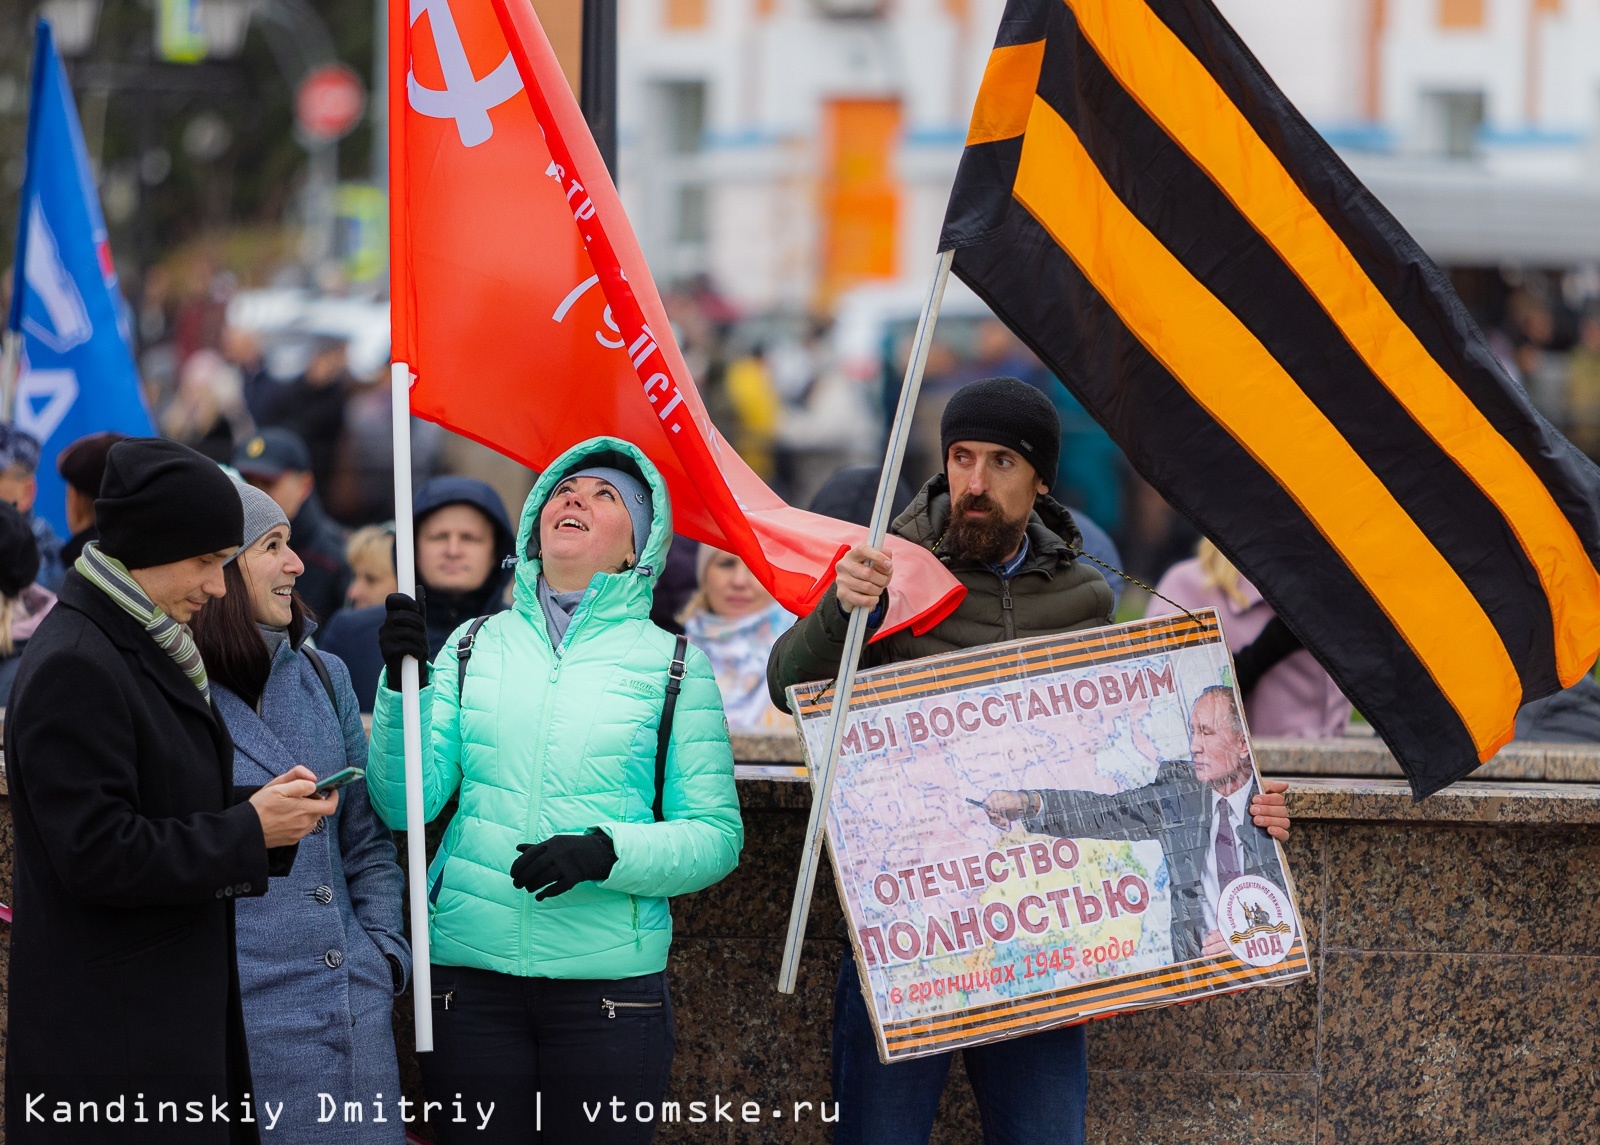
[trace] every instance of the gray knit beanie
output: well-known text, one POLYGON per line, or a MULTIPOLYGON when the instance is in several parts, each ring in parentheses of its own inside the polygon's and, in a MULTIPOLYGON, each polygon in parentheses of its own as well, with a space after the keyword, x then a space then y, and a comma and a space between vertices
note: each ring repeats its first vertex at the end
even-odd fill
POLYGON ((577 477, 591 477, 606 481, 617 489, 631 518, 635 557, 641 560, 653 521, 653 502, 647 486, 638 478, 620 469, 609 467, 596 466, 578 470, 567 474, 562 478, 562 482, 577 477))
POLYGON ((278 525, 288 527, 289 520, 277 502, 265 492, 242 482, 234 481, 242 503, 244 527, 241 552, 278 525))

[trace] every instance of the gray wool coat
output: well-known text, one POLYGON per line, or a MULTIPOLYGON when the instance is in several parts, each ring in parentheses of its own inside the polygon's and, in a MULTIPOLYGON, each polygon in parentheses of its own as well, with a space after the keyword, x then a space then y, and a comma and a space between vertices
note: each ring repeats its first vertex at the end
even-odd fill
MULTIPOLYGON (((237 903, 237 957, 259 1126, 263 1144, 310 1142, 397 1145, 405 1139, 395 1103, 401 1092, 390 1015, 398 988, 389 958, 397 960, 407 980, 412 961, 402 922, 403 877, 391 832, 377 819, 362 779, 341 789, 339 809, 302 840, 289 877, 272 880, 267 896, 237 903), (361 1121, 347 1119, 347 1102, 360 1103, 361 1121)), ((337 699, 337 713, 309 658, 284 643, 278 647, 258 713, 230 690, 212 683, 215 700, 235 743, 235 783, 261 785, 300 762, 323 778, 348 766, 366 766, 367 746, 357 701, 345 665, 336 657, 322 653, 337 699)))

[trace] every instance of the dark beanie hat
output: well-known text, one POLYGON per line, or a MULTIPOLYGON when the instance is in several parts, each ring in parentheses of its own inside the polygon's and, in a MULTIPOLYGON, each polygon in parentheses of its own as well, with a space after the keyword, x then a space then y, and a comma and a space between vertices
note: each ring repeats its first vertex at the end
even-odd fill
POLYGON ((972 382, 956 392, 945 407, 941 420, 941 449, 946 460, 952 443, 965 440, 985 442, 1013 449, 1031 464, 1042 482, 1054 484, 1061 440, 1059 418, 1049 398, 1034 387, 1016 378, 998 377, 972 382))
POLYGON ((40 558, 36 540, 27 517, 10 502, 0 501, 0 595, 13 599, 36 580, 40 565, 40 558))
POLYGON ((128 438, 125 434, 109 431, 84 436, 70 443, 57 457, 57 470, 65 481, 76 490, 90 497, 96 497, 99 493, 109 453, 113 445, 128 438))
POLYGON ((172 563, 208 553, 240 547, 243 533, 243 507, 232 480, 217 463, 184 445, 163 439, 145 438, 118 442, 109 452, 104 477, 95 509, 102 550, 132 570, 172 563))

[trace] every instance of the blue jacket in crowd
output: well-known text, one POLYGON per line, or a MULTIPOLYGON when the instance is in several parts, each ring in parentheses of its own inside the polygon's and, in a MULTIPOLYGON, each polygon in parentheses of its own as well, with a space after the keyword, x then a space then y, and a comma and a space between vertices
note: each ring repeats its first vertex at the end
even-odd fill
MULTIPOLYGON (((462 624, 478 616, 505 611, 504 591, 511 574, 502 564, 514 551, 515 534, 500 496, 484 481, 458 476, 441 476, 425 481, 413 498, 413 522, 419 535, 426 516, 451 504, 467 504, 483 512, 493 524, 495 539, 495 562, 485 583, 472 593, 452 594, 434 591, 424 586, 430 659, 437 657, 447 637, 462 624)), ((361 712, 372 712, 383 663, 378 645, 378 632, 386 616, 386 607, 381 604, 359 609, 344 609, 334 615, 318 639, 318 646, 343 659, 348 666, 361 712)))
MULTIPOLYGON (((405 1136, 393 1104, 400 1086, 391 1019, 394 998, 409 977, 411 957, 402 922, 403 877, 391 832, 379 820, 368 799, 364 780, 341 788, 339 809, 302 839, 289 877, 272 879, 267 896, 237 902, 237 958, 257 1109, 282 1106, 277 1124, 263 1139, 281 1143, 307 1142, 400 1145, 405 1136), (344 1102, 363 1102, 365 1121, 344 1122, 344 1102), (381 1095, 388 1124, 371 1123, 377 1093, 381 1095), (319 1124, 330 1099, 338 1104, 337 1116, 319 1124)), ((335 656, 321 654, 337 696, 337 712, 309 658, 283 641, 276 649, 258 713, 228 689, 213 682, 213 695, 235 743, 234 778, 238 785, 260 785, 302 763, 322 778, 350 766, 366 767, 367 746, 359 709, 347 669, 335 656)))

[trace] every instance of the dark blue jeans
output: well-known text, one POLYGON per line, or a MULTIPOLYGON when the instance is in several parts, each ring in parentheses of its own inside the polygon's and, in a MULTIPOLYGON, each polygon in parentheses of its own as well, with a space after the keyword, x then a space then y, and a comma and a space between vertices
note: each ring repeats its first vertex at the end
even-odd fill
MULTIPOLYGON (((1074 1025, 962 1050, 965 1067, 977 1100, 986 1145, 1084 1145, 1087 1076, 1085 1026, 1074 1025)), ((928 1145, 954 1051, 885 1065, 878 1060, 875 1038, 853 958, 847 954, 836 989, 833 1043, 833 1092, 839 1107, 839 1123, 834 1135, 834 1145, 928 1145)))
POLYGON ((664 973, 617 980, 564 980, 510 976, 484 970, 436 965, 432 969, 434 1051, 418 1055, 427 1100, 443 1105, 429 1120, 443 1145, 528 1145, 532 1142, 639 1145, 651 1140, 676 1043, 664 973), (482 1129, 483 1113, 493 1101, 494 1111, 482 1129), (464 1123, 453 1121, 459 1097, 464 1123), (542 1134, 535 1135, 536 1118, 542 1123, 542 1134))

